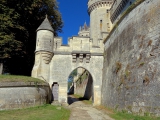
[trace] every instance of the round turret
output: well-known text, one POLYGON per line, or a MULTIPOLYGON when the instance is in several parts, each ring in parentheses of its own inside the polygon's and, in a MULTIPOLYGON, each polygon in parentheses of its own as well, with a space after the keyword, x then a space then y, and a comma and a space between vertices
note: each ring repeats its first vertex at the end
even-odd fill
POLYGON ((54 31, 48 20, 47 15, 45 19, 39 27, 38 27, 37 31, 36 46, 36 52, 38 51, 53 52, 53 45, 54 37, 54 33, 53 33, 54 31))
POLYGON ((90 38, 92 39, 93 43, 92 45, 95 46, 99 46, 99 41, 105 38, 108 33, 108 29, 110 24, 110 18, 109 14, 108 10, 109 11, 111 7, 113 2, 112 1, 114 0, 89 0, 88 3, 88 12, 90 16, 90 38))
POLYGON ((112 5, 113 1, 114 0, 88 0, 88 11, 89 15, 94 9, 101 7, 104 7, 112 5))

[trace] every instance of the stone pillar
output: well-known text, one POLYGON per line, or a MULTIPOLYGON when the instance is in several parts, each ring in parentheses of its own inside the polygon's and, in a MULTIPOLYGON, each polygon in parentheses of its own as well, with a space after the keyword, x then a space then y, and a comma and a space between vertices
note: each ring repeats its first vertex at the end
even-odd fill
POLYGON ((99 85, 94 85, 94 86, 93 90, 94 88, 93 92, 94 91, 93 95, 94 101, 93 106, 97 106, 101 105, 101 86, 99 85))
POLYGON ((67 83, 60 83, 59 88, 59 98, 58 99, 59 103, 66 105, 68 104, 68 100, 67 102, 68 98, 67 91, 67 83))

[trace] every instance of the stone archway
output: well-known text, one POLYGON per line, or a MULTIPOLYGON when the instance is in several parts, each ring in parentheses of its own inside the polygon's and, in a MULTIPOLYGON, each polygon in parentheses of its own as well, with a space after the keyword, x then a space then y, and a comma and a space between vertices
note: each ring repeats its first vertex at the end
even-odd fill
POLYGON ((103 65, 102 67, 103 60, 103 56, 91 56, 90 61, 89 63, 83 62, 73 62, 72 59, 72 55, 62 55, 56 54, 52 59, 49 65, 48 79, 47 81, 51 86, 53 82, 58 82, 59 84, 59 96, 58 101, 61 103, 67 103, 67 89, 68 85, 67 80, 70 73, 75 69, 79 67, 82 67, 89 71, 92 76, 93 80, 93 82, 94 104, 92 105, 100 105, 101 103, 101 95, 102 77, 102 71, 103 65))
POLYGON ((72 95, 75 94, 81 96, 81 98, 80 96, 81 100, 88 100, 92 101, 93 105, 94 103, 94 92, 93 94, 94 89, 93 86, 94 84, 92 76, 88 70, 84 68, 80 67, 79 67, 75 69, 71 72, 71 73, 68 78, 68 95, 72 95))
MULTIPOLYGON (((68 85, 67 80, 70 73, 75 69, 79 67, 82 67, 89 71, 92 76, 93 80, 94 100, 94 104, 92 105, 100 105, 101 103, 101 93, 102 79, 103 61, 103 57, 104 56, 91 54, 91 57, 89 61, 87 63, 85 60, 83 61, 79 61, 79 58, 77 58, 77 61, 73 61, 73 55, 71 54, 60 54, 58 53, 53 56, 49 64, 47 63, 45 63, 45 61, 43 57, 46 54, 41 54, 35 54, 37 55, 36 58, 37 59, 40 61, 37 65, 36 62, 32 71, 32 77, 38 78, 44 80, 50 84, 50 87, 52 87, 53 82, 57 82, 59 85, 59 93, 58 101, 61 103, 67 103, 67 89, 68 85)), ((84 59, 86 58, 82 58, 84 59)))

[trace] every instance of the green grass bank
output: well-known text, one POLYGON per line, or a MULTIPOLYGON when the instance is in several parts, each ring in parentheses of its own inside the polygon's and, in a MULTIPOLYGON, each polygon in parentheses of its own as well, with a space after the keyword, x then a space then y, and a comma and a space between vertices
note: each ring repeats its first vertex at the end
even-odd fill
POLYGON ((68 120, 70 115, 70 110, 66 109, 62 107, 53 106, 53 105, 46 104, 46 105, 30 108, 24 109, 12 110, 0 111, 0 117, 1 115, 0 119, 3 120, 68 120))
POLYGON ((30 82, 41 83, 45 83, 45 81, 39 79, 26 76, 10 75, 0 75, 0 82, 30 82))
POLYGON ((145 116, 136 115, 136 114, 127 113, 127 111, 123 110, 122 111, 118 111, 111 109, 109 109, 103 106, 99 106, 95 108, 98 108, 96 109, 102 110, 112 118, 114 118, 116 120, 160 120, 160 117, 151 116, 147 113, 143 115, 145 116))

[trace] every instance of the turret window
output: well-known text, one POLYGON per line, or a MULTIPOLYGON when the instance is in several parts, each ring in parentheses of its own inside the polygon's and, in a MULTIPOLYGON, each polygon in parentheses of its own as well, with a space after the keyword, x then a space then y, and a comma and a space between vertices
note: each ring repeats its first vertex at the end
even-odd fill
POLYGON ((39 41, 39 40, 38 38, 37 45, 38 47, 39 41))
POLYGON ((100 28, 102 31, 102 20, 100 20, 100 28))

